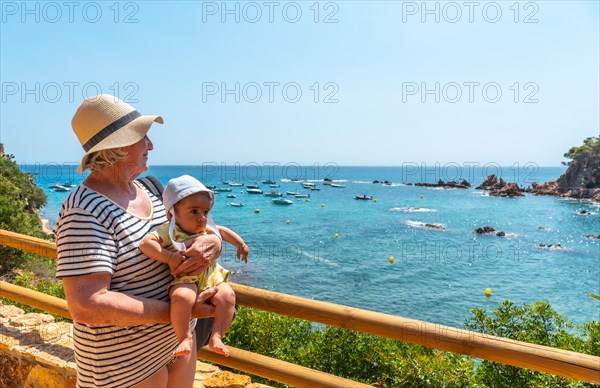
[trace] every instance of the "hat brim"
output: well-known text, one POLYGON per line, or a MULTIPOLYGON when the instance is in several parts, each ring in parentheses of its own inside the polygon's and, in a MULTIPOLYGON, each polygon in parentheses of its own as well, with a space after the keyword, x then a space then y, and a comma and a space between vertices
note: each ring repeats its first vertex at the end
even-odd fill
POLYGON ((82 167, 88 155, 101 150, 112 149, 124 147, 134 144, 144 138, 152 125, 155 121, 160 124, 164 124, 164 119, 160 116, 145 115, 137 118, 108 136, 86 152, 86 153, 82 158, 78 168, 78 172, 84 172, 82 167))

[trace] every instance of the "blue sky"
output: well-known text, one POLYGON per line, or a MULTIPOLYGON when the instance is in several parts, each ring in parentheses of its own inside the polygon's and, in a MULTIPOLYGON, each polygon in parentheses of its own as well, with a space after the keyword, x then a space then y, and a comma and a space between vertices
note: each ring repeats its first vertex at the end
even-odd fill
POLYGON ((496 163, 509 166, 531 162, 543 166, 559 166, 564 152, 600 131, 599 92, 600 9, 598 1, 481 1, 470 2, 352 1, 194 2, 190 1, 70 2, 39 2, 1 1, 0 76, 2 85, 0 140, 20 163, 77 163, 83 154, 69 123, 81 100, 98 92, 117 94, 144 114, 162 114, 166 125, 155 125, 149 133, 156 146, 150 157, 151 164, 254 163, 279 163, 359 165, 400 165, 404 163, 496 163))

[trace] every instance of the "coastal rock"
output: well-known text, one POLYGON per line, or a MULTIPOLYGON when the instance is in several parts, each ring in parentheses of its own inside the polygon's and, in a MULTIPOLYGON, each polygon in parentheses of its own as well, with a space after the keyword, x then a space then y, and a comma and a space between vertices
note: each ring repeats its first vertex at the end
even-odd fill
POLYGON ((584 237, 589 238, 596 239, 600 239, 600 234, 596 235, 590 234, 586 235, 584 235, 584 237))
POLYGON ((493 174, 487 177, 481 185, 475 188, 481 190, 489 190, 489 196, 507 197, 511 197, 524 196, 523 191, 516 183, 506 183, 503 179, 499 179, 493 174))
POLYGON ((478 228, 474 230, 474 233, 479 234, 489 234, 495 232, 495 229, 491 226, 485 226, 482 228, 478 228))
POLYGON ((565 249, 565 247, 561 246, 562 245, 558 243, 556 244, 548 244, 540 243, 536 245, 537 247, 551 249, 565 249))
POLYGON ((600 203, 600 152, 595 151, 584 157, 572 160, 568 165, 568 169, 557 179, 541 184, 534 182, 528 191, 536 195, 550 195, 581 199, 588 198, 600 203))
POLYGON ((504 237, 506 235, 505 232, 501 231, 500 231, 496 233, 496 236, 500 237, 504 237))
POLYGON ((440 230, 444 230, 446 229, 443 225, 439 224, 429 223, 425 223, 424 226, 428 228, 436 229, 440 230))
POLYGON ((581 210, 577 212, 577 214, 582 215, 591 215, 592 213, 592 212, 585 210, 581 210))
POLYGON ((442 180, 438 180, 438 182, 436 183, 429 183, 423 182, 414 184, 415 186, 432 187, 441 187, 445 189, 458 188, 467 189, 465 188, 471 187, 471 185, 468 181, 464 180, 459 183, 455 181, 448 181, 446 182, 442 180))

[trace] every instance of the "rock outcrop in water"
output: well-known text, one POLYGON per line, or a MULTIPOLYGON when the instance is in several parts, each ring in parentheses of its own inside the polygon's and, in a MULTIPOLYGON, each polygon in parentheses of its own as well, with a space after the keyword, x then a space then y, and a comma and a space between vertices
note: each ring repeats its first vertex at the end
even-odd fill
POLYGON ((467 189, 465 188, 471 187, 471 185, 468 181, 464 180, 463 179, 460 183, 455 181, 449 181, 445 182, 445 181, 440 180, 436 183, 417 183, 413 184, 416 186, 433 187, 441 187, 445 189, 460 188, 467 189))
POLYGON ((489 195, 493 196, 504 197, 511 197, 524 196, 523 191, 516 183, 509 183, 505 182, 501 177, 498 181, 498 178, 493 174, 488 176, 484 182, 479 186, 475 189, 485 190, 489 190, 489 195))
POLYGON ((527 191, 536 195, 552 195, 573 198, 588 198, 600 203, 600 138, 587 138, 582 147, 574 147, 563 156, 573 159, 568 164, 568 168, 565 173, 555 180, 540 184, 534 182, 527 191))

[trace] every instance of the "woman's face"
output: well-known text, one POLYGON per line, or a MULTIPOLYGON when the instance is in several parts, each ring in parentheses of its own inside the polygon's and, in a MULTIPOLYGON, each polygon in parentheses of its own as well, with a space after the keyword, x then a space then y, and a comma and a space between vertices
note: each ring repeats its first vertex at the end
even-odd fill
POLYGON ((211 202, 207 193, 199 192, 184 198, 175 205, 175 213, 177 225, 186 232, 190 234, 197 234, 202 232, 205 230, 207 223, 207 218, 210 211, 211 202))
POLYGON ((126 176, 130 177, 133 179, 148 169, 147 161, 149 151, 153 150, 153 144, 147 135, 135 144, 121 148, 128 154, 125 158, 119 161, 126 176))

